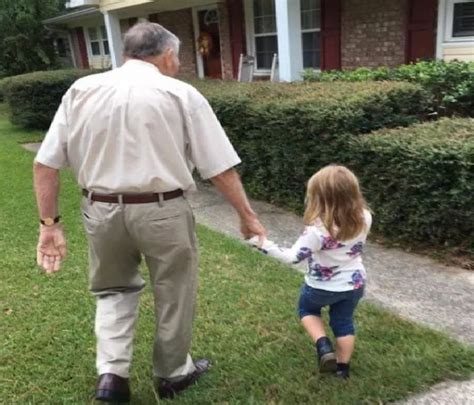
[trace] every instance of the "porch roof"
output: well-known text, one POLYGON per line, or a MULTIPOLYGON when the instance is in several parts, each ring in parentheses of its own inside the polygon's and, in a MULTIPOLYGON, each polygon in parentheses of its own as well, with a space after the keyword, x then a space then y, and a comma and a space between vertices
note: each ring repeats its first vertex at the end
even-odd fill
POLYGON ((98 8, 94 7, 87 7, 89 8, 78 9, 80 10, 69 11, 59 15, 42 21, 45 25, 51 24, 55 25, 56 24, 63 24, 71 22, 86 17, 90 17, 101 16, 102 14, 98 8))

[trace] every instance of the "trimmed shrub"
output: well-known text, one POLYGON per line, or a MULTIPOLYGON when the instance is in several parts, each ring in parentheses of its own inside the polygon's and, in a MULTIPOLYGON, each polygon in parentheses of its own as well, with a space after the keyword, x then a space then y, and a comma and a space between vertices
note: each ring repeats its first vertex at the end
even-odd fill
POLYGON ((474 119, 449 119, 445 118, 437 122, 417 125, 403 129, 382 130, 362 137, 351 137, 346 146, 348 153, 335 159, 345 163, 357 173, 361 181, 367 198, 375 212, 376 218, 374 225, 375 229, 392 238, 409 240, 416 240, 443 245, 464 246, 474 252, 474 119))
POLYGON ((434 244, 473 245, 473 220, 472 197, 474 193, 473 161, 474 121, 467 119, 449 120, 390 130, 384 129, 371 134, 361 134, 385 127, 405 126, 416 122, 429 107, 426 94, 417 87, 406 83, 323 83, 308 85, 288 85, 252 84, 247 86, 204 82, 197 85, 209 99, 243 161, 240 170, 248 192, 255 197, 269 201, 302 213, 306 182, 313 173, 327 164, 340 163, 352 168, 359 176, 367 198, 375 213, 374 229, 394 239, 428 241, 434 244))
POLYGON ((4 102, 4 97, 5 99, 4 92, 4 85, 3 80, 0 80, 0 103, 4 102))
POLYGON ((4 79, 0 79, 0 103, 4 102, 5 100, 5 92, 6 86, 8 82, 8 78, 2 78, 4 79))
POLYGON ((311 70, 304 71, 303 78, 307 81, 325 82, 342 81, 356 82, 361 81, 407 81, 420 84, 433 95, 439 114, 448 115, 456 114, 466 116, 474 116, 474 63, 433 61, 423 61, 415 64, 405 65, 392 69, 384 67, 374 69, 362 68, 350 71, 315 72, 311 70))
POLYGON ((385 127, 405 126, 421 120, 430 107, 427 95, 418 86, 405 83, 346 83, 290 84, 273 85, 269 83, 240 84, 220 82, 214 83, 205 82, 196 84, 211 103, 242 159, 241 173, 248 190, 253 196, 297 210, 301 209, 304 198, 305 183, 315 169, 340 159, 344 152, 350 157, 350 151, 338 145, 345 145, 347 136, 343 133, 365 133, 385 127))
POLYGON ((70 69, 63 70, 36 72, 12 77, 8 78, 4 88, 6 99, 10 108, 10 118, 13 123, 27 128, 38 129, 47 129, 51 122, 64 94, 71 85, 79 78, 97 72, 88 70, 75 70, 70 69))

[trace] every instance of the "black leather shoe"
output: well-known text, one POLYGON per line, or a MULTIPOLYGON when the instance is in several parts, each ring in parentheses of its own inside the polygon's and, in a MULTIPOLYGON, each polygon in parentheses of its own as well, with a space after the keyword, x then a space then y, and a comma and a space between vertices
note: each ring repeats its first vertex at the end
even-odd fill
POLYGON ((108 402, 124 403, 130 401, 130 390, 129 385, 128 378, 124 378, 114 374, 107 373, 99 376, 96 387, 96 394, 95 399, 99 401, 108 402))
POLYGON ((317 356, 318 354, 320 372, 335 372, 337 367, 336 358, 331 342, 327 337, 322 337, 316 342, 317 356))
POLYGON ((196 370, 192 373, 189 374, 181 380, 173 382, 165 379, 159 379, 157 382, 155 387, 159 397, 162 399, 172 399, 175 395, 184 390, 195 383, 200 377, 210 369, 211 365, 210 360, 204 359, 200 359, 194 363, 196 370))

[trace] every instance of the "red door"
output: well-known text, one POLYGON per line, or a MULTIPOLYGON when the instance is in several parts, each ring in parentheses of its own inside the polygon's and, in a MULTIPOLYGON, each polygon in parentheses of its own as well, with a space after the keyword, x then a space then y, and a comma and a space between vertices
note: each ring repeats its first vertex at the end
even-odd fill
POLYGON ((436 28, 437 12, 437 0, 409 0, 408 5, 408 15, 406 41, 406 61, 407 63, 425 59, 431 59, 435 57, 436 28))
POLYGON ((321 15, 322 19, 321 36, 321 70, 335 70, 341 68, 341 0, 321 0, 321 15))
POLYGON ((84 28, 80 27, 75 29, 78 42, 81 60, 81 67, 85 69, 89 69, 89 65, 87 49, 83 29, 84 28))
POLYGON ((242 0, 228 0, 227 3, 229 19, 230 31, 230 40, 231 44, 233 68, 233 73, 235 79, 238 75, 238 67, 240 58, 240 54, 245 53, 244 25, 243 4, 242 0))

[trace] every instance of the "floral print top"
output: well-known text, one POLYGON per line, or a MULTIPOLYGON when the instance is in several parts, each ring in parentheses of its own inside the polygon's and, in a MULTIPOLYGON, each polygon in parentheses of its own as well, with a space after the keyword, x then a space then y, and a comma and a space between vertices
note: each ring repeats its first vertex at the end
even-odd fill
MULTIPOLYGON (((368 210, 364 210, 364 216, 366 224, 365 230, 353 239, 345 241, 333 240, 320 220, 313 225, 306 227, 304 232, 291 248, 283 248, 267 239, 260 250, 264 253, 289 264, 296 264, 307 259, 307 272, 305 278, 306 284, 314 288, 337 292, 347 291, 364 287, 366 280, 366 272, 362 262, 362 255, 367 236, 372 222, 372 216, 368 210)), ((249 242, 255 246, 258 241, 254 239, 249 242)))

